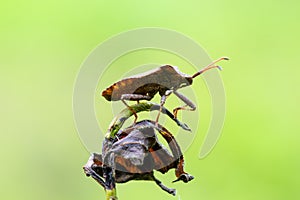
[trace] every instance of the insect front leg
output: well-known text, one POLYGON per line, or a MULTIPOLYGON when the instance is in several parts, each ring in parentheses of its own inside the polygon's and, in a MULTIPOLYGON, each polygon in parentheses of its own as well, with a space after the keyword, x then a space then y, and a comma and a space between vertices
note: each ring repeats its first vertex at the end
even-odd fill
POLYGON ((121 100, 125 105, 133 114, 135 118, 134 121, 134 125, 136 122, 138 117, 137 116, 136 112, 127 104, 125 100, 137 100, 135 101, 144 100, 151 100, 151 97, 146 95, 134 94, 124 94, 121 96, 121 100))
POLYGON ((93 154, 89 159, 87 163, 83 168, 84 170, 84 174, 85 172, 86 176, 90 176, 96 181, 105 189, 106 187, 106 185, 104 181, 99 174, 97 174, 92 168, 93 163, 94 165, 93 159, 93 157, 94 159, 93 154))
POLYGON ((173 91, 174 94, 186 104, 185 106, 181 106, 176 108, 173 110, 173 115, 174 113, 175 118, 177 118, 177 114, 179 110, 187 110, 194 111, 196 109, 196 105, 190 100, 185 96, 184 95, 177 92, 178 91, 173 91), (188 107, 190 108, 187 108, 188 107))
POLYGON ((84 169, 84 173, 85 171, 86 176, 90 176, 97 182, 105 189, 106 187, 104 180, 90 167, 86 167, 85 165, 84 169))

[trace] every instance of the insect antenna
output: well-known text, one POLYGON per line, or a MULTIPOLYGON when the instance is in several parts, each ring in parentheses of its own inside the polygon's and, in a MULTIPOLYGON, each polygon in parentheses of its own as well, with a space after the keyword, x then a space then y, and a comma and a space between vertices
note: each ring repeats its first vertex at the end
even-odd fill
POLYGON ((220 61, 223 60, 229 60, 229 58, 227 57, 222 57, 214 61, 208 65, 204 68, 199 71, 192 76, 192 78, 194 78, 198 76, 208 70, 214 68, 219 68, 217 69, 221 70, 223 69, 219 66, 216 66, 215 64, 220 61))

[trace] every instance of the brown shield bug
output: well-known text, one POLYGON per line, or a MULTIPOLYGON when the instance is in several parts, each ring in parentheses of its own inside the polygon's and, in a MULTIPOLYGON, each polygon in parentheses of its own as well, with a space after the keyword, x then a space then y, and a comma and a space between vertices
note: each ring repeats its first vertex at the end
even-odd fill
MULTIPOLYGON (((84 168, 84 171, 87 176, 90 176, 98 182, 106 191, 107 195, 115 195, 115 183, 124 183, 133 180, 143 180, 154 181, 161 189, 175 196, 175 190, 167 187, 159 180, 154 175, 154 170, 158 171, 164 174, 174 167, 175 171, 176 178, 178 179, 172 182, 181 181, 187 183, 195 178, 184 171, 184 159, 179 145, 171 133, 165 128, 153 121, 147 120, 143 120, 124 130, 114 138, 106 138, 103 143, 102 155, 93 153, 84 168), (168 143, 170 149, 172 154, 159 142, 154 131, 158 131, 168 143), (105 180, 102 179, 103 176, 105 180)), ((116 197, 111 198, 115 199, 116 197)))
MULTIPOLYGON (((168 96, 173 93, 186 104, 186 105, 175 108, 173 111, 175 118, 177 117, 177 112, 180 110, 190 110, 192 111, 196 109, 195 104, 182 94, 180 94, 177 90, 184 87, 191 85, 193 81, 193 79, 206 71, 213 68, 217 68, 222 69, 214 64, 222 60, 230 60, 226 57, 222 57, 214 61, 204 68, 191 76, 185 74, 181 72, 175 67, 169 65, 165 65, 153 70, 146 72, 146 73, 123 79, 115 83, 103 91, 102 90, 102 95, 106 100, 111 101, 117 101, 121 100, 130 110, 130 107, 125 100, 137 101, 142 100, 146 100, 150 101, 158 92, 161 97, 160 106, 163 106, 168 96)), ((135 117, 135 123, 137 119, 136 113, 132 110, 135 117)), ((160 112, 159 112, 155 122, 157 122, 159 118, 160 112)))

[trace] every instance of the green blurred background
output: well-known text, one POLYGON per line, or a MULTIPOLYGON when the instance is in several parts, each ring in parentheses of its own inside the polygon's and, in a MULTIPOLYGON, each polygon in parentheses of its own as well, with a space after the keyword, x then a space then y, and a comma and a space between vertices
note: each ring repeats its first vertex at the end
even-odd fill
MULTIPOLYGON (((160 27, 175 30, 192 38, 204 47, 213 59, 224 55, 231 57, 230 63, 226 63, 226 69, 221 73, 226 90, 227 100, 227 114, 222 136, 213 152, 203 160, 197 159, 201 142, 201 135, 185 153, 187 170, 197 178, 189 184, 178 183, 173 185, 169 182, 174 178, 172 172, 165 177, 158 175, 165 184, 178 190, 179 196, 173 197, 160 190, 154 183, 133 182, 117 186, 119 199, 206 199, 210 200, 259 199, 269 200, 300 199, 300 160, 299 155, 300 149, 299 106, 300 98, 299 87, 300 83, 298 59, 300 40, 299 14, 300 4, 296 0, 280 1, 272 0, 258 1, 170 1, 63 1, 2 1, 0 5, 0 37, 1 137, 0 199, 104 199, 104 192, 94 181, 84 176, 81 168, 88 158, 89 154, 81 143, 73 121, 72 100, 73 85, 82 62, 97 45, 111 36, 124 31, 140 27, 160 27)), ((105 123, 110 122, 110 116, 105 123)))

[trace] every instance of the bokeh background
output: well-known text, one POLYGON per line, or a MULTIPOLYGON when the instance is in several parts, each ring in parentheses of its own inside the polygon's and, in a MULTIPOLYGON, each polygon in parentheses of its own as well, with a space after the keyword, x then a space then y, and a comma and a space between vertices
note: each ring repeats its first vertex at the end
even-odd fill
MULTIPOLYGON (((1 116, 0 154, 1 158, 0 177, 0 199, 104 199, 104 191, 93 181, 83 175, 82 167, 89 155, 78 136, 73 119, 72 104, 73 85, 82 62, 97 45, 111 36, 127 30, 142 27, 160 27, 175 30, 192 38, 205 48, 213 59, 227 54, 231 59, 230 63, 226 63, 226 70, 221 72, 227 94, 227 113, 222 135, 217 145, 211 154, 203 160, 198 159, 199 148, 202 143, 203 135, 199 134, 192 145, 185 153, 187 170, 197 178, 188 184, 178 183, 173 185, 169 182, 174 178, 172 172, 165 176, 157 175, 165 184, 178 190, 178 196, 173 197, 160 190, 154 183, 142 182, 132 182, 118 186, 118 195, 120 199, 203 199, 214 200, 253 199, 276 200, 300 198, 300 157, 299 101, 300 70, 298 59, 300 41, 299 12, 300 6, 298 0, 278 1, 274 0, 256 1, 219 0, 213 1, 69 1, 13 1, 0 2, 0 80, 1 96, 0 100, 1 116)), ((112 116, 107 116, 102 123, 108 124, 112 116)), ((210 103, 208 99, 202 103, 210 103)), ((172 59, 165 62, 173 63, 172 59)))

